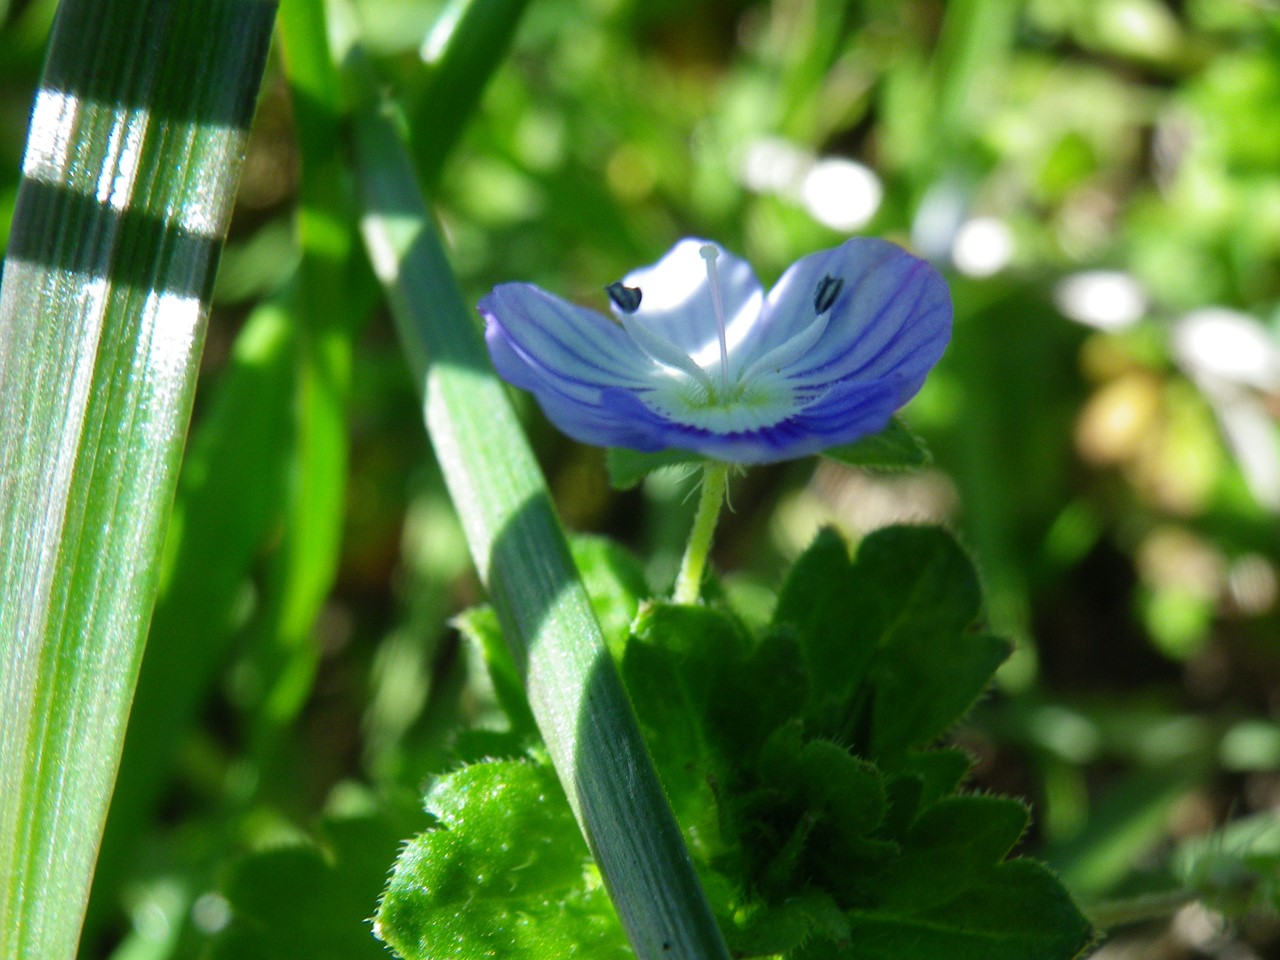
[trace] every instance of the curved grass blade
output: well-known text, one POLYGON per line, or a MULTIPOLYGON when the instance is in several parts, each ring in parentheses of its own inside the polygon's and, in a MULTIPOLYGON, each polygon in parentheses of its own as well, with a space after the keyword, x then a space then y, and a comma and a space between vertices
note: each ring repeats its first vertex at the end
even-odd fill
POLYGON ((375 108, 357 112, 356 148, 366 242, 374 268, 385 287, 411 369, 422 390, 428 431, 465 530, 477 568, 496 608, 557 771, 637 956, 644 960, 672 957, 726 959, 728 955, 570 556, 541 475, 502 386, 489 365, 476 321, 461 297, 433 223, 416 186, 408 159, 390 120, 375 108))
POLYGON ((0 957, 51 960, 73 957, 157 584, 160 554, 190 410, 214 270, 234 198, 247 131, 263 69, 275 10, 268 0, 218 0, 192 5, 164 0, 66 0, 59 10, 31 126, 0 299, 0 556, 0 730, 0 957))

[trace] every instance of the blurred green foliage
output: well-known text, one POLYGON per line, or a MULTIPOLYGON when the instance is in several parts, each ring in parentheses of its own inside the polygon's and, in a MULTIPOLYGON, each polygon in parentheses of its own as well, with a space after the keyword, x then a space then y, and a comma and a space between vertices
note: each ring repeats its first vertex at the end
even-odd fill
MULTIPOLYGON (((603 308, 603 286, 689 233, 713 237, 754 262, 767 284, 794 258, 858 231, 905 242, 949 269, 958 316, 952 349, 904 420, 930 443, 935 462, 921 475, 877 477, 823 461, 759 469, 737 483, 714 558, 738 607, 771 618, 766 591, 824 522, 855 538, 895 520, 939 519, 955 528, 984 573, 992 629, 1019 641, 993 695, 955 735, 976 758, 974 784, 1029 799, 1036 817, 1021 849, 1050 860, 1082 902, 1188 886, 1240 921, 1210 934, 1275 951, 1278 925, 1253 911, 1275 895, 1275 853, 1258 831, 1215 832, 1230 820, 1273 821, 1280 806, 1280 604, 1280 440, 1280 14, 1272 0, 701 0, 541 0, 531 5, 460 143, 439 168, 434 194, 464 289, 477 299, 492 283, 521 278, 603 308)), ((278 57, 261 103, 211 325, 184 490, 200 491, 203 469, 244 477, 238 503, 206 503, 204 521, 237 542, 190 552, 172 580, 219 590, 216 618, 168 616, 169 628, 205 655, 171 665, 185 694, 180 711, 139 698, 148 739, 126 745, 156 789, 108 846, 83 957, 197 956, 225 925, 233 902, 259 875, 232 866, 236 857, 313 831, 321 810, 353 782, 409 791, 462 756, 483 757, 484 732, 500 725, 494 692, 447 618, 478 599, 465 548, 423 437, 411 381, 357 262, 319 305, 288 293, 301 263, 351 239, 341 196, 307 200, 305 143, 322 131, 325 101, 295 101, 278 57), (327 462, 332 555, 311 559, 295 525, 309 504, 296 472, 317 457, 327 462), (326 434, 302 428, 307 383, 331 384, 326 434), (289 424, 254 406, 284 389, 289 424), (255 359, 282 365, 279 379, 254 380, 255 359), (301 622, 281 613, 287 597, 299 598, 301 622), (299 195, 318 219, 299 229, 299 195)), ((654 588, 670 585, 692 508, 688 482, 661 472, 625 494, 610 490, 602 455, 558 437, 527 403, 528 424, 568 525, 621 538, 643 556, 654 588)), ((53 2, 0 3, 0 235, 7 235, 26 124, 53 2)), ((431 88, 447 8, 440 2, 359 0, 356 26, 391 87, 411 106, 431 88)), ((1208 949, 1184 923, 1151 950, 1208 949)))

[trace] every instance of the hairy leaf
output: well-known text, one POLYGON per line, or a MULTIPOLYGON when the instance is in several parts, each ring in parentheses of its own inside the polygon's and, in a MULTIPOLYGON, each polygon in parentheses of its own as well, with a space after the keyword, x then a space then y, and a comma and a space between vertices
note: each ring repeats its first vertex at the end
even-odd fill
POLYGON ((442 778, 427 794, 427 809, 441 824, 408 843, 396 863, 375 919, 375 932, 406 960, 476 960, 483 958, 551 958, 579 955, 603 958, 630 956, 623 933, 602 887, 586 879, 590 860, 572 814, 552 770, 527 761, 498 761, 473 765, 442 778))

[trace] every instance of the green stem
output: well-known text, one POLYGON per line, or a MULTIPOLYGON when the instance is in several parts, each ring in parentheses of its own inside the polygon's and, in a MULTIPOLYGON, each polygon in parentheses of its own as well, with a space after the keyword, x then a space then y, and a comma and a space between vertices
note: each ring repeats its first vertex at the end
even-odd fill
POLYGON ((728 464, 710 463, 705 467, 699 504, 690 537, 676 582, 673 600, 680 604, 692 604, 698 601, 707 560, 721 507, 724 501, 727 487, 728 464))

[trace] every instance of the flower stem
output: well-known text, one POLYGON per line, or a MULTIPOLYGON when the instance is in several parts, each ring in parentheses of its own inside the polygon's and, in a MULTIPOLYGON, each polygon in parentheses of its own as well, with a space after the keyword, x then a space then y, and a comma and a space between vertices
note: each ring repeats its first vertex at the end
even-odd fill
POLYGON ((707 560, 721 507, 724 501, 727 487, 728 464, 710 463, 705 467, 699 503, 690 536, 677 578, 673 598, 676 603, 692 604, 698 601, 707 560))

